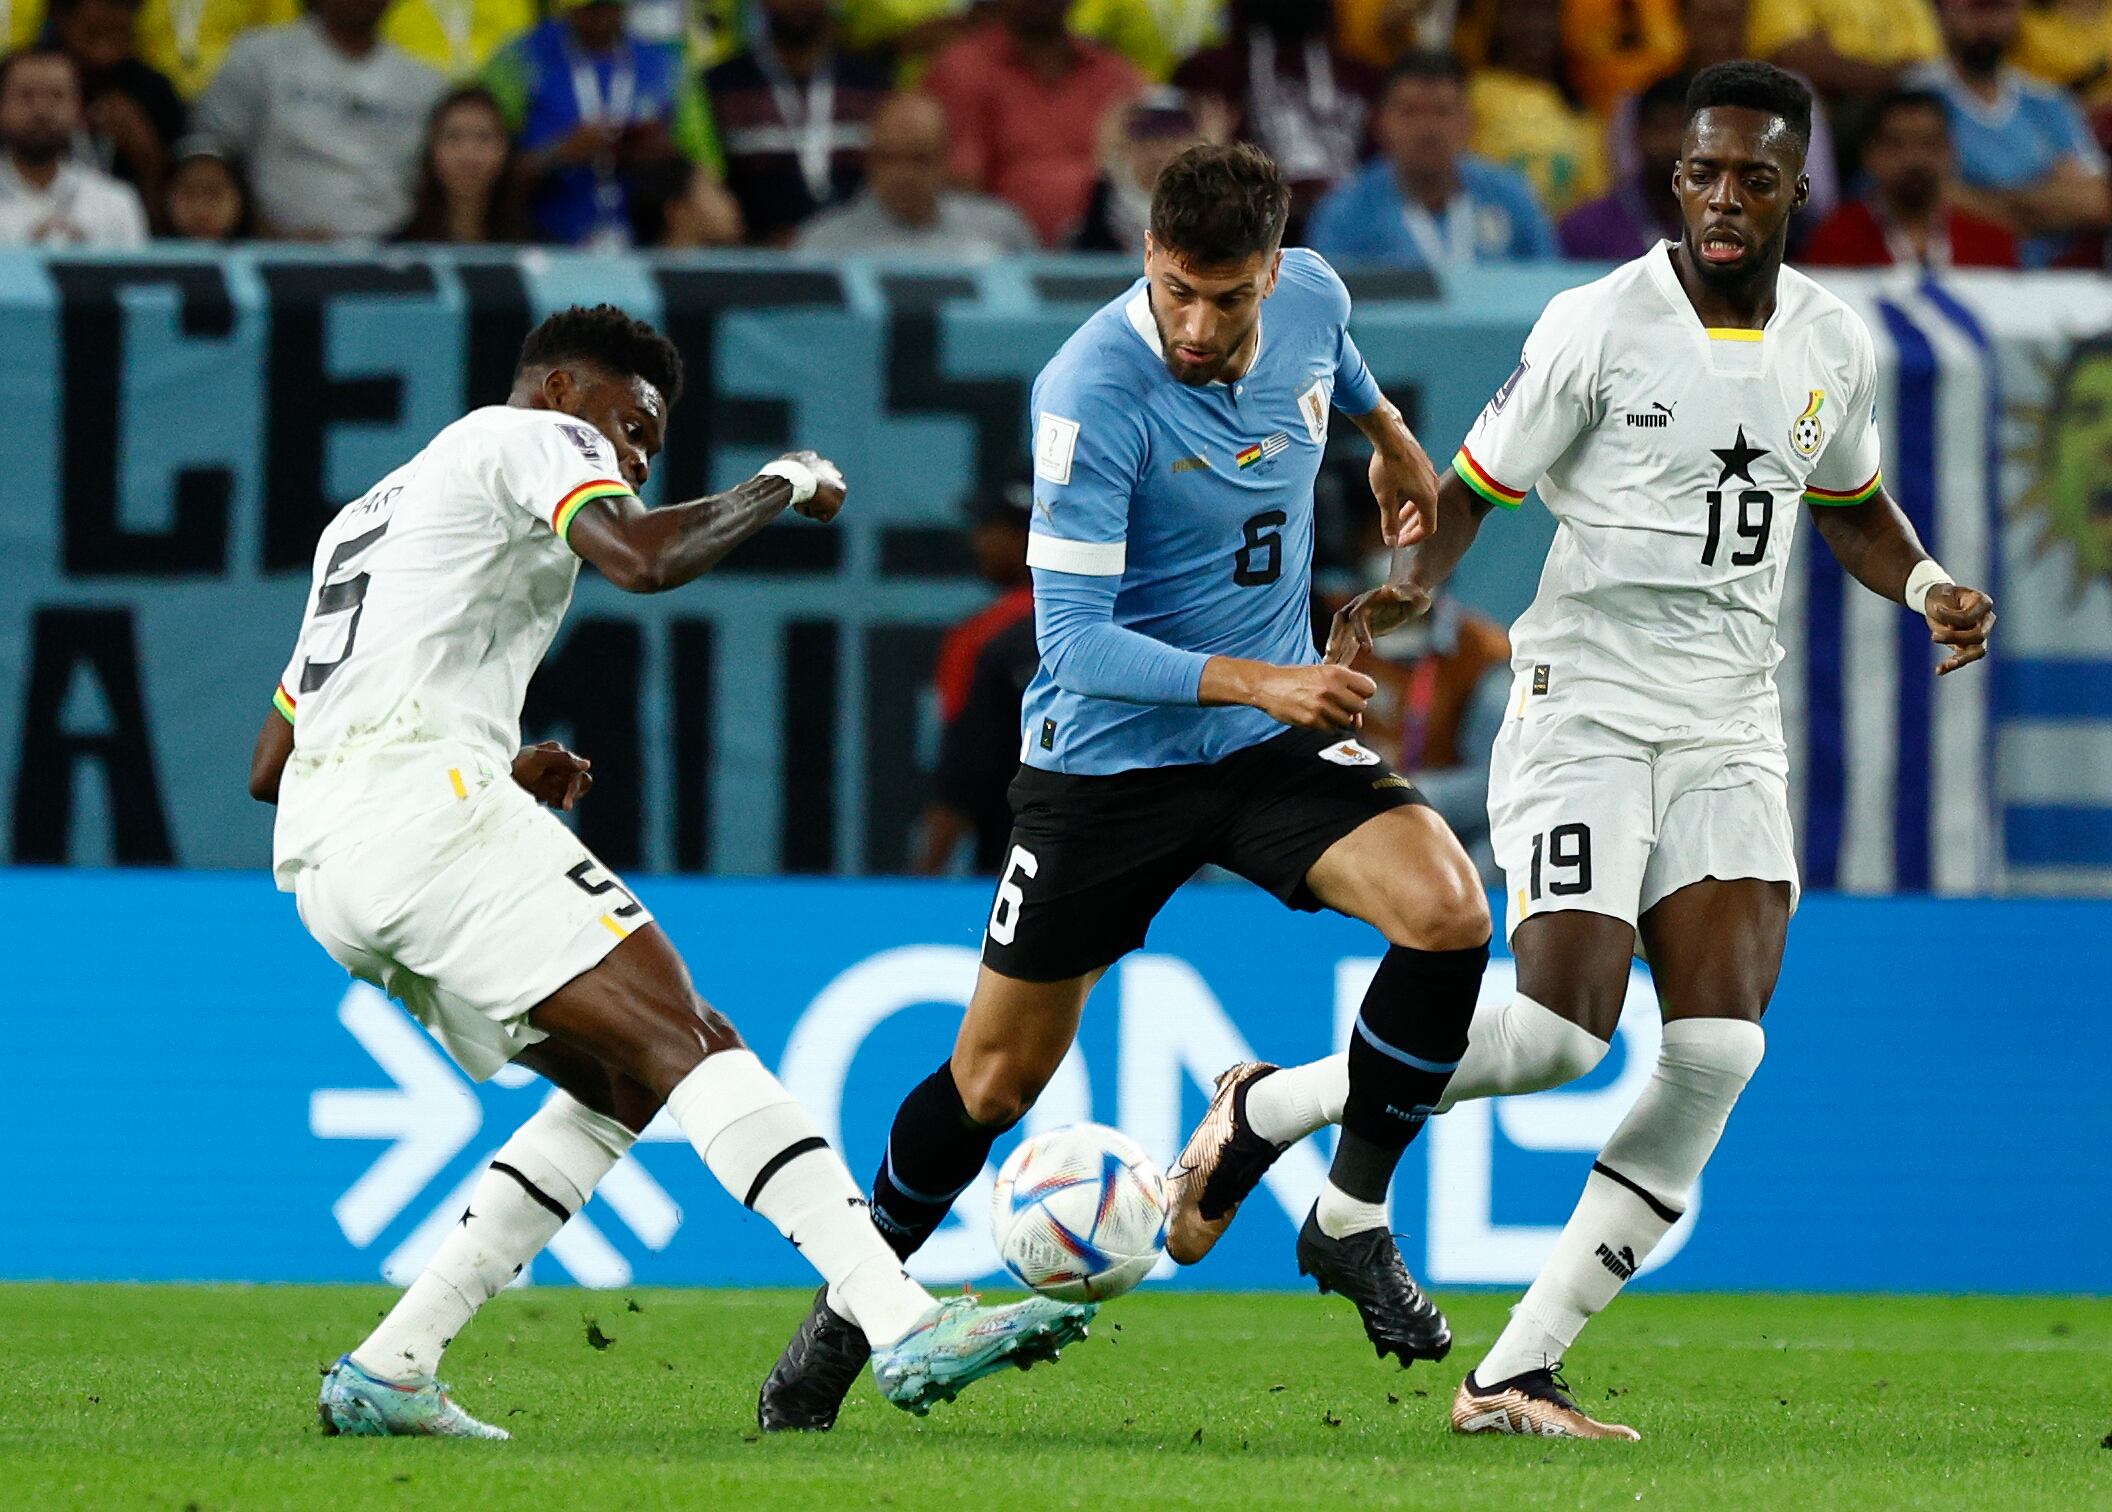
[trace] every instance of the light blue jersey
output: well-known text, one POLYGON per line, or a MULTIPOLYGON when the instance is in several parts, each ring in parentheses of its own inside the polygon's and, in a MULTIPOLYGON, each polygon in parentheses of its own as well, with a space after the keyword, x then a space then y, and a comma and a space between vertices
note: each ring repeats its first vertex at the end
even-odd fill
POLYGON ((1345 328, 1351 304, 1345 286, 1318 253, 1286 249, 1276 290, 1263 304, 1257 354, 1247 374, 1231 384, 1183 385, 1165 367, 1144 280, 1092 316, 1045 367, 1034 385, 1035 500, 1027 559, 1034 573, 1042 664, 1023 697, 1023 759, 1028 765, 1065 773, 1096 774, 1221 760, 1286 728, 1255 708, 1197 706, 1201 666, 1214 654, 1287 665, 1316 662, 1309 609, 1315 479, 1324 451, 1331 405, 1361 416, 1379 407, 1383 397, 1345 328))

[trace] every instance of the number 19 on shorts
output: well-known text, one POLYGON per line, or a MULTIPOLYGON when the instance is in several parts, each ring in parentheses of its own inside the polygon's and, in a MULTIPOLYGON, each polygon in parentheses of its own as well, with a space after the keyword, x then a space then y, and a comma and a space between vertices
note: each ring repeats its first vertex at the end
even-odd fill
POLYGON ((1556 826, 1546 833, 1533 835, 1529 887, 1530 900, 1542 899, 1544 880, 1546 895, 1571 896, 1590 892, 1592 885, 1591 833, 1588 824, 1572 823, 1556 826))
POLYGON ((1031 879, 1038 874, 1039 863, 1034 854, 1022 846, 1014 845, 1002 872, 987 933, 993 942, 1001 946, 1010 946, 1014 941, 1024 901, 1022 879, 1031 879))

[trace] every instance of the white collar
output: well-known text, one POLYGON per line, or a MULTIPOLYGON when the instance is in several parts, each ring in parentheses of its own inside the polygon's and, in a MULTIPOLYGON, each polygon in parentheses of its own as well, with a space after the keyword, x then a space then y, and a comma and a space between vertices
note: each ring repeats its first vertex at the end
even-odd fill
MULTIPOLYGON (((1125 306, 1124 312, 1130 326, 1155 354, 1163 361, 1164 352, 1149 302, 1149 284, 1147 280, 1125 306)), ((1255 349, 1247 368, 1238 381, 1245 381, 1258 367, 1265 335, 1265 321, 1258 315, 1255 336, 1255 349)), ((1223 380, 1213 380, 1211 386, 1225 387, 1223 380)))
POLYGON ((71 158, 60 158, 54 178, 49 186, 40 189, 34 186, 21 175, 10 155, 0 151, 0 193, 11 195, 56 197, 66 190, 78 171, 79 165, 71 158))

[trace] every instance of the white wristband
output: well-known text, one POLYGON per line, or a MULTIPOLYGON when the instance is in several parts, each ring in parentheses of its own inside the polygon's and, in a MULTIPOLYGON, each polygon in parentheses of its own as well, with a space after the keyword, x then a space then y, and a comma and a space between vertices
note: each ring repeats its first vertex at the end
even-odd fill
POLYGON ((1925 615, 1928 596, 1935 586, 1952 584, 1954 580, 1934 559, 1925 559, 1912 569, 1903 590, 1903 602, 1916 613, 1925 615))
POLYGON ((792 505, 797 506, 810 500, 816 492, 819 480, 814 470, 806 464, 789 458, 781 458, 764 465, 758 472, 757 477, 769 476, 781 478, 792 487, 792 505))

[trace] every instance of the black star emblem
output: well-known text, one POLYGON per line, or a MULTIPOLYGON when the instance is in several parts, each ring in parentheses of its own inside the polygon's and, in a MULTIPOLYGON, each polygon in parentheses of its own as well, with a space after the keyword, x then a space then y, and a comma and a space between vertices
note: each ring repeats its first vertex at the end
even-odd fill
POLYGON ((466 1226, 475 1216, 472 1210, 466 1208, 464 1213, 459 1221, 458 1226, 466 1226))
POLYGON ((1738 429, 1734 447, 1724 449, 1711 449, 1721 465, 1718 487, 1735 474, 1750 484, 1755 481, 1750 470, 1753 462, 1769 454, 1767 450, 1749 446, 1741 425, 1738 429))

